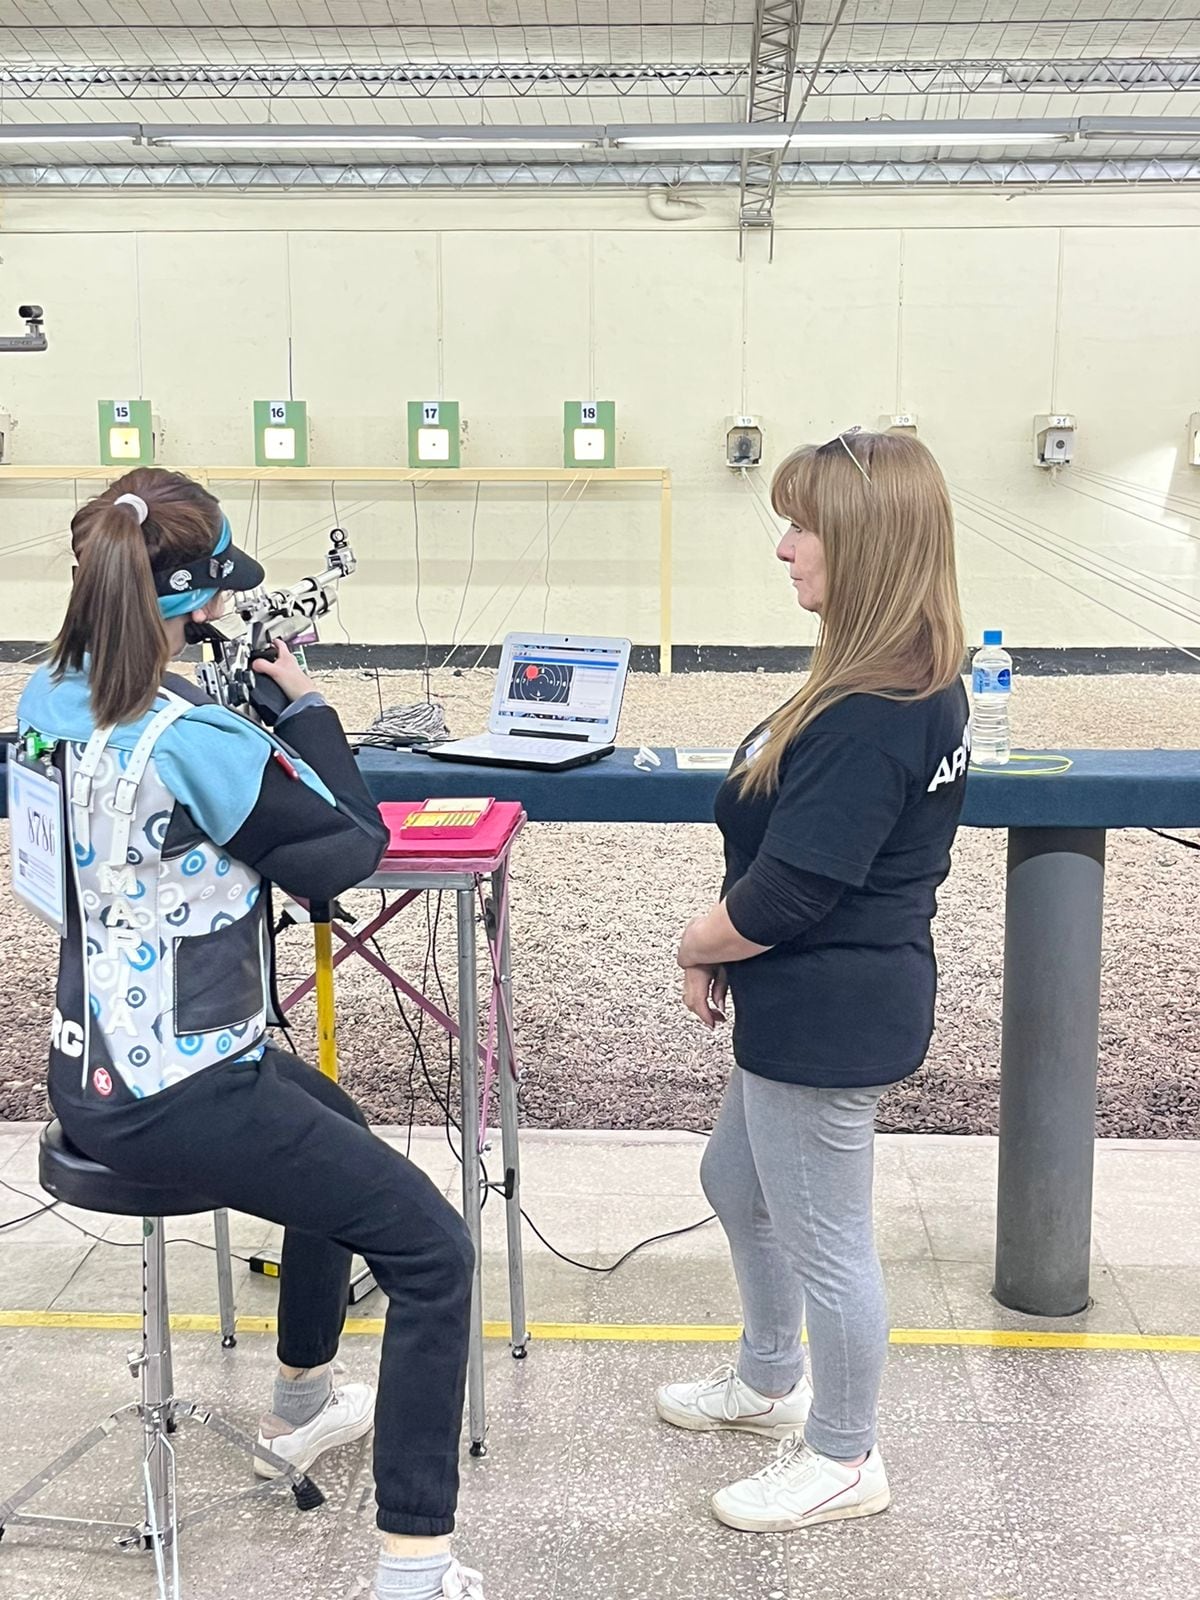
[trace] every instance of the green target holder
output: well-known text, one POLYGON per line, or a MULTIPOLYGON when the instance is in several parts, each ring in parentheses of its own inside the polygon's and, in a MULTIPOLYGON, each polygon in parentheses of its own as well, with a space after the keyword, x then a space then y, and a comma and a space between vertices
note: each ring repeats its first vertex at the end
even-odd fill
POLYGON ((309 434, 306 402, 293 400, 264 401, 253 402, 255 464, 260 467, 279 466, 309 466, 309 434))
POLYGON ((613 468, 616 463, 616 442, 615 403, 611 401, 569 401, 564 403, 564 466, 571 468, 613 468))
POLYGON ((435 470, 460 467, 461 456, 459 402, 442 401, 410 401, 407 408, 408 432, 408 463, 411 468, 427 468, 435 470))
POLYGON ((106 400, 98 404, 100 461, 102 465, 129 468, 152 465, 155 457, 154 429, 151 402, 147 400, 106 400))

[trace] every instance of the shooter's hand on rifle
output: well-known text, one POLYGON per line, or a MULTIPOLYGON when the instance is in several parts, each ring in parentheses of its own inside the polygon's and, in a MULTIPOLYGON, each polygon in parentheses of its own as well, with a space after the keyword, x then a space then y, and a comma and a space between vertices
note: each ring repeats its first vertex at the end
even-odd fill
POLYGON ((251 657, 252 671, 269 682, 256 686, 251 697, 253 706, 269 727, 286 705, 317 691, 316 686, 304 672, 283 640, 275 640, 268 648, 271 654, 261 654, 251 657))

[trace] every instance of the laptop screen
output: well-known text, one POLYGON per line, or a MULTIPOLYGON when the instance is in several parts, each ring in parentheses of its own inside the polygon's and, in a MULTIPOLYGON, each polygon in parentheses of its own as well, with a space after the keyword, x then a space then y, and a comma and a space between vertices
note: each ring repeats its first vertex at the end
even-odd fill
POLYGON ((614 738, 628 669, 629 643, 625 640, 569 636, 510 635, 504 643, 491 723, 492 732, 567 733, 604 743, 614 738))

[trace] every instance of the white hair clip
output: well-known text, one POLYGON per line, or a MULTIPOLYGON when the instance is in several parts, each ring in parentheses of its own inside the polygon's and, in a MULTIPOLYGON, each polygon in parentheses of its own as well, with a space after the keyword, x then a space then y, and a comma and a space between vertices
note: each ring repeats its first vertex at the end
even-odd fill
POLYGON ((113 503, 115 505, 130 504, 134 509, 140 525, 145 523, 148 517, 149 507, 141 496, 131 493, 125 493, 118 497, 113 503))
POLYGON ((634 757, 634 766, 642 771, 651 771, 661 766, 661 760, 654 751, 645 746, 641 746, 634 757))

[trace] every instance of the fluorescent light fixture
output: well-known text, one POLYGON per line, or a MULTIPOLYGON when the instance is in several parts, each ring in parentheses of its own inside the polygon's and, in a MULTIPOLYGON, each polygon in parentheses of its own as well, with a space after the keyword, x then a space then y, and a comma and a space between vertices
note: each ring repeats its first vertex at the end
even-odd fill
POLYGON ((1005 146, 1060 143, 1070 138, 1070 134, 1058 132, 1026 132, 1022 133, 990 131, 941 133, 919 132, 900 134, 890 131, 884 123, 877 133, 829 137, 818 135, 798 135, 789 141, 788 148, 925 148, 1005 146))
POLYGON ((248 148, 269 150, 342 148, 349 149, 584 149, 603 140, 602 128, 447 127, 333 126, 323 129, 318 125, 283 126, 238 124, 226 127, 177 125, 148 127, 143 132, 149 145, 192 148, 248 148))
POLYGON ((609 129, 612 141, 622 146, 647 149, 833 149, 894 147, 1003 146, 1058 143, 1076 137, 1077 124, 1074 120, 983 119, 947 121, 874 121, 805 123, 789 134, 787 127, 717 124, 708 129, 694 124, 665 128, 609 129))
POLYGON ((0 144, 37 145, 93 144, 110 143, 130 143, 138 141, 142 129, 136 124, 92 124, 66 125, 58 123, 16 125, 0 122, 0 144))
POLYGON ((300 150, 493 151, 580 151, 616 148, 670 152, 696 151, 917 149, 1045 146, 1091 139, 1200 142, 1200 117, 1148 117, 1037 118, 804 122, 793 130, 784 124, 703 123, 533 126, 364 125, 178 124, 150 126, 107 123, 0 124, 0 146, 131 144, 203 150, 300 150))
POLYGON ((1200 141, 1200 118, 1192 117, 1084 117, 1079 119, 1081 138, 1148 140, 1173 140, 1200 141))

